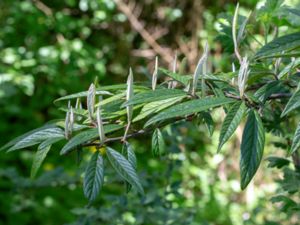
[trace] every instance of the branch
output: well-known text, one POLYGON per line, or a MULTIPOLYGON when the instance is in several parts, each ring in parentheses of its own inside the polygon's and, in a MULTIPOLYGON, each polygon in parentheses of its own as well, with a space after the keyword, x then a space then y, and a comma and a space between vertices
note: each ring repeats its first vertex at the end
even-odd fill
POLYGON ((114 0, 118 8, 121 12, 125 14, 125 15, 128 19, 133 29, 137 31, 142 37, 154 50, 154 51, 162 57, 164 61, 168 62, 166 63, 171 63, 173 59, 171 55, 167 53, 166 49, 165 49, 158 44, 153 36, 145 29, 141 23, 132 12, 129 6, 125 4, 122 0, 114 0))
POLYGON ((52 12, 51 8, 50 8, 42 2, 38 0, 33 0, 33 2, 37 8, 41 11, 47 16, 51 17, 53 16, 53 12, 52 12))

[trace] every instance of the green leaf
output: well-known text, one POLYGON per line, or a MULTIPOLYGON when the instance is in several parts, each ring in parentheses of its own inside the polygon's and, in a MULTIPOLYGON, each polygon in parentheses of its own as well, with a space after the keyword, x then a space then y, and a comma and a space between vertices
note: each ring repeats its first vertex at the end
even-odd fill
POLYGON ((132 97, 132 99, 126 102, 122 105, 122 107, 130 105, 145 103, 163 100, 167 99, 181 96, 185 96, 188 94, 184 92, 184 91, 176 89, 158 89, 154 90, 153 92, 153 90, 140 93, 132 97))
POLYGON ((289 156, 290 155, 297 151, 300 147, 300 123, 299 123, 295 132, 293 139, 291 148, 289 152, 289 156))
POLYGON ((144 191, 137 174, 136 171, 130 162, 121 154, 113 149, 109 147, 106 148, 106 153, 111 164, 118 174, 137 190, 140 194, 144 195, 144 191))
POLYGON ((187 86, 189 83, 191 79, 192 81, 192 76, 186 75, 181 75, 162 68, 159 68, 159 71, 172 78, 172 79, 177 81, 185 86, 187 86))
POLYGON ((136 156, 131 144, 127 142, 126 141, 124 148, 125 146, 125 156, 129 162, 130 162, 134 169, 137 169, 137 161, 136 156))
POLYGON ((241 189, 244 190, 247 186, 255 174, 260 164, 263 154, 265 139, 265 133, 263 125, 261 120, 257 112, 253 110, 251 110, 248 115, 248 118, 244 130, 242 138, 241 149, 240 167, 241 179, 241 189))
POLYGON ((42 147, 40 145, 34 157, 33 162, 31 169, 31 178, 34 178, 36 175, 42 163, 46 157, 48 153, 51 148, 51 145, 46 145, 42 147))
POLYGON ((158 128, 156 129, 155 129, 153 134, 152 137, 152 154, 156 156, 158 156, 162 155, 165 151, 165 144, 162 133, 161 132, 158 128))
POLYGON ((279 53, 285 52, 285 53, 300 47, 300 32, 296 32, 298 33, 295 33, 279 37, 270 42, 266 45, 264 46, 256 53, 255 58, 256 59, 261 59, 271 57, 279 53))
POLYGON ((17 142, 11 147, 8 150, 8 152, 24 148, 32 146, 37 144, 47 139, 58 138, 64 138, 64 131, 60 128, 53 126, 51 126, 44 129, 41 129, 35 132, 31 132, 29 135, 23 136, 22 137, 24 138, 19 138, 17 142))
POLYGON ((57 127, 53 124, 47 124, 41 127, 30 131, 10 141, 0 148, 0 151, 8 148, 14 145, 18 142, 27 137, 33 134, 34 133, 44 130, 55 127, 57 127))
POLYGON ((272 156, 268 157, 266 160, 270 161, 269 162, 268 167, 273 168, 275 167, 279 169, 287 165, 289 165, 290 161, 284 158, 272 156))
POLYGON ((162 120, 171 119, 171 118, 187 116, 191 114, 196 113, 203 111, 219 106, 235 102, 236 100, 230 98, 216 97, 209 97, 201 99, 193 100, 192 100, 173 106, 161 112, 157 115, 148 120, 144 127, 146 127, 154 123, 158 122, 162 120))
POLYGON ((254 95, 257 98, 263 103, 267 102, 266 101, 272 94, 280 92, 284 87, 280 81, 276 80, 277 81, 273 81, 263 86, 256 91, 254 95))
POLYGON ((222 125, 222 126, 219 139, 218 152, 220 151, 222 147, 229 139, 233 134, 237 128, 241 121, 246 110, 246 106, 245 106, 244 102, 240 101, 235 103, 230 107, 230 108, 228 112, 222 125))
MULTIPOLYGON (((93 128, 93 129, 86 130, 81 132, 69 140, 65 146, 63 148, 60 153, 62 155, 66 154, 71 151, 71 150, 84 143, 95 139, 98 138, 98 130, 97 128, 93 128)), ((105 134, 106 134, 120 129, 124 127, 121 125, 111 124, 113 125, 106 125, 104 126, 104 130, 105 134)))
MULTIPOLYGON (((61 97, 55 100, 54 103, 59 102, 57 101, 68 100, 84 97, 87 97, 88 95, 88 91, 82 91, 84 92, 80 92, 73 94, 61 97)), ((101 91, 97 90, 99 91, 95 91, 95 95, 113 95, 113 94, 107 91, 101 91)))
POLYGON ((38 146, 38 149, 34 157, 33 162, 31 169, 31 178, 34 178, 36 175, 38 171, 38 170, 46 157, 50 149, 53 144, 64 139, 63 137, 60 137, 56 138, 51 138, 44 141, 38 146))
POLYGON ((289 100, 283 111, 281 115, 281 117, 283 117, 289 113, 290 112, 298 108, 299 106, 300 108, 300 83, 299 83, 295 93, 292 96, 289 100))
POLYGON ((104 164, 103 159, 99 151, 96 151, 92 156, 89 162, 85 171, 84 181, 83 182, 83 186, 84 194, 89 201, 91 202, 95 200, 104 182, 104 164))
POLYGON ((185 97, 181 96, 179 97, 177 97, 163 100, 159 101, 151 102, 143 106, 143 107, 140 113, 134 118, 133 122, 136 122, 145 118, 150 115, 152 115, 172 105, 180 101, 185 97))
POLYGON ((291 73, 292 71, 293 70, 299 66, 300 64, 300 58, 298 58, 296 59, 288 64, 288 65, 284 67, 278 75, 279 80, 280 79, 282 78, 287 74, 291 73))
POLYGON ((205 112, 201 113, 201 115, 206 126, 209 132, 210 137, 212 137, 213 133, 215 128, 213 119, 210 113, 208 112, 205 112))

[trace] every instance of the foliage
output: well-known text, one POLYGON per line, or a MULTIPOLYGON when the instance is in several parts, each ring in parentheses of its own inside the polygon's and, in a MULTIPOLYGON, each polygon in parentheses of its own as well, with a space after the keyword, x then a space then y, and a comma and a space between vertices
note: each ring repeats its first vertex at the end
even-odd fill
MULTIPOLYGON (((10 69, 9 77, 22 75, 24 65, 37 76, 42 73, 55 77, 59 65, 68 73, 85 73, 91 76, 100 72, 100 82, 96 79, 87 91, 77 90, 81 80, 76 78, 75 84, 66 91, 81 91, 70 95, 65 95, 66 90, 53 93, 50 97, 57 97, 53 114, 60 115, 59 110, 66 114, 65 118, 54 120, 7 143, 0 150, 17 151, 38 145, 38 149, 34 157, 31 174, 33 178, 47 155, 51 155, 51 149, 61 149, 60 154, 64 157, 75 156, 80 166, 77 170, 72 167, 74 173, 84 174, 84 178, 71 181, 64 177, 66 183, 83 183, 84 194, 89 201, 89 208, 78 208, 72 210, 79 220, 73 224, 87 224, 97 222, 120 224, 167 224, 196 224, 200 221, 206 224, 213 221, 217 224, 235 224, 234 219, 228 216, 235 206, 228 200, 220 203, 217 191, 223 188, 225 183, 209 178, 216 171, 205 168, 207 172, 201 172, 191 161, 202 162, 187 146, 202 134, 219 135, 219 142, 213 146, 214 151, 200 152, 201 157, 207 154, 214 155, 227 145, 234 133, 239 129, 244 129, 240 145, 240 188, 245 189, 254 178, 263 160, 265 146, 284 147, 284 157, 268 157, 269 167, 281 169, 284 177, 276 181, 280 189, 279 194, 270 200, 275 203, 281 203, 281 211, 291 218, 291 224, 296 224, 300 209, 298 197, 300 165, 299 148, 299 96, 300 84, 298 67, 300 42, 299 25, 287 12, 297 15, 298 10, 284 5, 282 1, 269 0, 259 9, 248 16, 239 16, 239 7, 219 17, 221 29, 216 38, 226 51, 222 56, 227 64, 233 64, 232 68, 217 65, 217 56, 213 55, 214 45, 210 49, 207 43, 192 75, 176 68, 177 60, 172 71, 162 67, 164 63, 156 59, 153 77, 146 81, 135 75, 137 71, 125 67, 116 72, 130 71, 126 84, 106 86, 103 78, 105 71, 105 59, 100 58, 103 52, 92 48, 92 44, 73 37, 78 31, 87 40, 91 31, 84 28, 94 27, 93 19, 99 18, 100 12, 91 20, 82 19, 81 23, 65 15, 53 15, 52 10, 46 17, 35 7, 27 1, 16 6, 35 14, 44 19, 54 31, 58 31, 58 44, 41 48, 37 42, 28 47, 28 51, 33 51, 39 57, 18 53, 21 49, 13 48, 2 51, 4 63, 1 67, 10 69), (195 200, 183 200, 189 193, 183 193, 181 186, 190 185, 188 181, 197 179, 198 175, 201 179, 198 192, 206 199, 197 204, 195 200), (218 132, 220 118, 215 113, 226 115, 218 132), (127 196, 123 196, 119 187, 124 183, 127 196), (149 148, 141 151, 139 146, 149 146, 152 145, 152 153, 149 148), (70 66, 72 58, 79 60, 75 66, 70 66), (181 132, 186 129, 189 135, 182 136, 181 132), (156 167, 144 166, 152 161, 156 167), (139 204, 146 208, 138 213, 139 204), (96 202, 104 204, 99 210, 96 202), (201 131, 203 122, 207 130, 201 131), (57 55, 45 58, 48 53, 57 55), (43 66, 45 62, 55 67, 43 66), (256 15, 259 24, 253 22, 256 15), (155 191, 159 185, 166 186, 155 191), (73 26, 65 29, 66 23, 73 26), (200 129, 193 128, 200 123, 200 129), (197 205, 195 210, 191 209, 193 205, 197 205), (271 142, 273 138, 280 141, 271 142), (20 66, 15 62, 20 61, 20 66), (154 175, 149 177, 144 174, 154 175)), ((23 178, 14 172, 3 171, 2 175, 20 186, 21 191, 26 188, 39 187, 43 175, 33 181, 23 178)), ((94 1, 107 7, 107 21, 114 20, 115 3, 110 4, 105 1, 94 1)), ((279 219, 272 221, 255 221, 250 219, 244 223, 254 223, 275 224, 279 219)), ((31 35, 39 37, 45 27, 39 25, 31 35)), ((167 15, 171 21, 176 21, 176 13, 172 11, 167 15)), ((16 84, 10 77, 10 85, 19 85, 23 88, 26 80, 16 84)), ((113 49, 115 43, 107 38, 107 48, 113 49)), ((26 85, 25 94, 32 95, 32 87, 26 85)), ((109 58, 116 57, 112 50, 108 50, 109 58)), ((57 83, 65 83, 52 78, 54 87, 57 83)))

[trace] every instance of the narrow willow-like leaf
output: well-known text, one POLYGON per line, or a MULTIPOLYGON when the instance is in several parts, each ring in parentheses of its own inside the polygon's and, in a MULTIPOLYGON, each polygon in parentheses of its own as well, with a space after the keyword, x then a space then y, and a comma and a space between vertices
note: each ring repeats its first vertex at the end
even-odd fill
POLYGON ((177 81, 185 86, 187 86, 189 83, 191 79, 192 81, 192 76, 185 75, 181 75, 170 71, 163 68, 159 68, 159 72, 160 71, 169 77, 170 77, 174 80, 177 81))
MULTIPOLYGON (((83 97, 87 97, 88 95, 88 91, 85 91, 81 92, 65 96, 62 97, 55 100, 54 103, 59 102, 57 101, 68 100, 75 99, 79 98, 79 99, 83 97)), ((113 95, 112 93, 107 91, 97 90, 96 92, 95 90, 95 95, 113 95)))
POLYGON ((134 169, 137 169, 137 159, 135 153, 131 144, 127 142, 125 142, 125 156, 129 162, 130 162, 134 169))
POLYGON ((296 59, 291 62, 281 70, 282 71, 278 74, 278 78, 280 79, 284 77, 286 75, 290 73, 296 68, 300 65, 300 58, 298 58, 296 59))
MULTIPOLYGON (((60 153, 61 155, 66 154, 69 152, 82 144, 95 139, 99 136, 98 130, 97 128, 93 128, 93 129, 86 130, 81 132, 75 136, 71 138, 63 148, 60 153)), ((117 125, 114 124, 110 125, 106 125, 104 126, 104 130, 105 134, 106 134, 120 129, 124 127, 121 125, 117 125)))
POLYGON ((202 99, 192 100, 173 106, 165 110, 164 110, 155 116, 148 120, 144 127, 146 127, 154 123, 158 122, 162 120, 171 119, 171 118, 187 116, 191 114, 196 113, 207 110, 208 109, 227 104, 235 102, 236 100, 229 98, 222 98, 209 97, 202 99))
POLYGON ((60 137, 58 138, 54 138, 48 139, 42 142, 38 147, 38 149, 34 157, 33 162, 31 169, 31 178, 34 178, 36 175, 38 171, 38 170, 46 157, 48 153, 51 148, 52 144, 53 144, 63 139, 64 138, 60 137))
POLYGON ((85 171, 84 181, 83 182, 83 186, 84 194, 86 197, 90 202, 94 201, 99 193, 102 186, 103 186, 104 180, 104 166, 103 159, 99 151, 96 151, 92 156, 89 162, 85 171))
POLYGON ((300 107, 300 83, 299 83, 297 88, 295 92, 289 100, 283 111, 281 115, 281 117, 283 117, 292 111, 300 107))
POLYGON ((290 155, 297 151, 300 147, 300 123, 299 123, 295 132, 293 139, 291 148, 289 152, 289 156, 290 155))
POLYGON ((212 136, 214 131, 214 122, 212 117, 210 113, 208 112, 202 112, 201 115, 206 126, 210 136, 212 136))
MULTIPOLYGON (((130 67, 129 77, 128 75, 127 84, 126 100, 127 102, 130 101, 133 97, 133 75, 132 70, 130 67)), ((127 117, 128 123, 130 123, 132 118, 133 110, 133 106, 131 105, 127 105, 126 107, 127 113, 127 117)))
POLYGON ((187 93, 181 90, 175 89, 157 89, 154 91, 149 91, 143 92, 133 96, 129 101, 122 105, 123 106, 134 105, 136 104, 147 103, 162 100, 180 96, 186 96, 187 94, 187 93))
POLYGON ((152 90, 155 90, 156 88, 157 83, 158 69, 158 58, 156 55, 155 60, 155 66, 154 71, 152 77, 152 90))
POLYGON ((259 115, 256 111, 252 110, 248 113, 248 118, 244 130, 242 138, 241 149, 240 167, 241 179, 241 190, 245 189, 255 174, 260 164, 263 154, 265 139, 265 133, 263 125, 259 115))
POLYGON ((33 134, 43 130, 46 130, 50 128, 54 128, 57 126, 54 124, 47 124, 41 127, 30 131, 10 141, 0 148, 0 151, 4 150, 14 145, 27 137, 32 135, 33 134))
POLYGON ((137 174, 136 171, 130 162, 121 154, 115 150, 107 146, 106 153, 111 164, 118 174, 138 191, 139 193, 143 195, 144 191, 137 174))
POLYGON ((256 53, 255 58, 255 59, 259 59, 271 57, 274 55, 279 54, 283 52, 288 52, 292 50, 300 47, 300 32, 296 32, 298 33, 289 34, 275 39, 264 46, 256 53))
POLYGON ((230 108, 228 112, 222 125, 222 126, 219 139, 218 152, 220 151, 222 147, 229 139, 233 134, 237 128, 241 121, 245 112, 246 108, 244 102, 240 101, 235 103, 230 107, 230 108))
POLYGON ((265 103, 265 102, 272 94, 280 92, 283 88, 281 81, 277 80, 276 80, 269 83, 268 83, 257 90, 254 95, 257 98, 263 103, 265 103))
POLYGON ((177 97, 163 100, 159 101, 151 102, 143 106, 142 110, 141 111, 133 120, 133 122, 136 122, 156 113, 159 112, 164 109, 169 107, 169 106, 173 105, 178 102, 182 100, 185 97, 179 96, 181 97, 177 97))
POLYGON ((63 138, 64 136, 64 132, 61 128, 55 127, 50 127, 45 129, 29 134, 31 135, 26 136, 18 141, 11 147, 7 150, 10 151, 12 151, 28 147, 35 145, 47 139, 58 138, 63 138))
POLYGON ((88 91, 87 100, 87 106, 89 114, 90 120, 93 120, 94 109, 95 101, 95 85, 93 84, 91 84, 88 91))
POLYGON ((165 151, 165 144, 162 133, 161 132, 158 128, 154 130, 152 137, 152 154, 156 156, 158 156, 162 155, 165 151))
POLYGON ((252 12, 249 13, 249 14, 245 19, 241 25, 238 31, 237 40, 237 44, 240 44, 243 38, 244 32, 246 28, 246 26, 250 17, 252 12))

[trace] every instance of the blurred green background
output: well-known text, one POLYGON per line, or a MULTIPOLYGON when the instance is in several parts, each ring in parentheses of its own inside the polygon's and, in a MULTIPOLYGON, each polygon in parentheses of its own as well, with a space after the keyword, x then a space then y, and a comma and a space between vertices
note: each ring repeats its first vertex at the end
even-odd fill
MULTIPOLYGON (((207 39, 212 49, 212 66, 218 70, 230 70, 231 66, 229 62, 232 45, 230 41, 226 52, 215 38, 219 33, 220 19, 224 13, 233 14, 236 1, 222 0, 150 0, 140 1, 82 0, 0 0, 0 145, 29 130, 41 126, 47 121, 64 116, 53 103, 54 99, 70 93, 86 90, 97 76, 101 85, 124 83, 130 66, 134 69, 135 80, 149 80, 153 69, 154 57, 158 55, 160 67, 170 68, 176 50, 181 64, 181 72, 190 73, 194 68, 204 43, 207 39)), ((46 224, 145 224, 149 225, 180 224, 213 224, 217 225, 268 224, 298 224, 294 219, 279 211, 279 206, 271 203, 270 198, 277 191, 277 185, 274 180, 282 175, 275 170, 270 170, 264 161, 251 185, 244 192, 240 192, 238 166, 240 131, 225 148, 221 154, 215 154, 222 116, 221 111, 216 111, 214 118, 217 123, 214 133, 211 138, 204 124, 180 123, 163 130, 170 154, 157 159, 151 155, 149 137, 132 141, 139 159, 138 169, 146 191, 145 199, 141 199, 133 193, 126 194, 126 187, 112 171, 107 171, 106 184, 96 202, 88 207, 82 191, 82 173, 85 165, 85 161, 78 165, 75 156, 59 157, 60 146, 56 146, 50 153, 37 178, 31 180, 29 176, 33 153, 32 149, 8 154, 0 153, 0 225, 46 224)), ((241 14, 246 15, 250 10, 254 10, 263 3, 254 0, 240 0, 241 14)), ((276 151, 269 146, 266 151, 268 156, 276 151)), ((296 1, 286 1, 292 4, 300 3, 296 1)))

